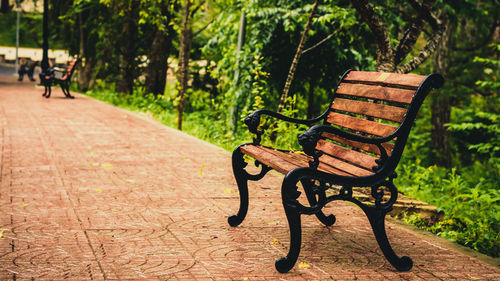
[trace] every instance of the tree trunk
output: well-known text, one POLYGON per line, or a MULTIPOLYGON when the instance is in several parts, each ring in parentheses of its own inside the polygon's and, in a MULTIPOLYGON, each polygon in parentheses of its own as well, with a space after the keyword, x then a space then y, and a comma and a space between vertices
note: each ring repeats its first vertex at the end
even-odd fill
MULTIPOLYGON (((450 122, 450 116, 451 108, 449 94, 448 90, 442 89, 444 90, 438 90, 431 99, 431 122, 432 126, 431 135, 431 142, 435 164, 440 166, 449 167, 451 163, 450 132, 444 126, 450 122)), ((450 68, 449 57, 449 52, 451 45, 452 26, 447 25, 444 32, 443 39, 438 46, 434 61, 434 71, 442 74, 446 78, 450 68)))
POLYGON ((451 107, 449 98, 443 90, 435 94, 443 96, 433 96, 431 106, 432 115, 431 120, 432 125, 431 136, 431 141, 434 157, 434 161, 436 165, 447 167, 451 165, 450 133, 444 125, 450 123, 450 115, 451 107))
POLYGON ((79 73, 78 83, 79 85, 79 90, 84 92, 90 89, 93 83, 92 82, 95 63, 95 58, 91 57, 85 59, 85 64, 84 66, 79 73))
POLYGON ((9 0, 1 0, 1 4, 0 11, 2 13, 8 13, 10 9, 9 2, 9 0))
POLYGON ((189 23, 191 8, 191 0, 185 0, 184 5, 182 29, 180 39, 180 44, 178 74, 178 79, 179 83, 178 87, 178 102, 179 102, 177 107, 178 111, 178 129, 182 131, 182 122, 185 99, 187 88, 189 64, 189 59, 191 44, 191 38, 192 32, 190 28, 189 23))
POLYGON ((77 66, 78 76, 78 88, 80 91, 84 91, 88 90, 88 80, 85 84, 84 77, 84 64, 86 65, 87 64, 87 60, 83 60, 85 53, 85 41, 83 23, 83 18, 82 13, 81 11, 78 15, 79 37, 79 58, 82 59, 81 64, 80 62, 77 66))
POLYGON ((168 64, 167 62, 170 51, 172 44, 172 36, 170 32, 168 36, 162 31, 158 29, 155 33, 155 36, 152 43, 149 58, 150 61, 147 68, 146 72, 146 76, 145 85, 146 93, 153 93, 155 96, 164 94, 168 64))
POLYGON ((118 81, 116 85, 116 91, 131 94, 133 93, 133 88, 134 82, 136 75, 136 67, 135 65, 137 37, 138 28, 137 24, 138 10, 138 6, 137 0, 129 0, 132 1, 130 9, 127 13, 126 21, 123 33, 126 35, 126 39, 121 50, 120 59, 121 77, 118 81))

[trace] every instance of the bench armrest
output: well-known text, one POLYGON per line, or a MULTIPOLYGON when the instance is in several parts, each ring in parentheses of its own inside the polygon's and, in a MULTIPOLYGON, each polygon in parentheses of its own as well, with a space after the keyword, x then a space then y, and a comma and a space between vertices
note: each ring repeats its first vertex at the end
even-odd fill
POLYGON ((64 72, 67 70, 65 68, 53 67, 54 68, 50 68, 54 71, 60 72, 64 72))
POLYGON ((384 160, 388 157, 386 151, 382 146, 382 143, 392 140, 394 137, 392 134, 388 136, 384 137, 366 137, 347 132, 337 128, 330 125, 315 125, 310 128, 305 132, 298 136, 298 143, 302 146, 304 153, 314 158, 314 161, 310 163, 312 167, 316 168, 319 163, 319 158, 322 154, 322 152, 316 149, 317 144, 321 137, 322 133, 327 132, 349 140, 370 144, 374 144, 379 148, 381 155, 381 159, 384 160))
POLYGON ((298 124, 311 125, 319 121, 324 117, 322 115, 313 119, 297 119, 282 115, 276 112, 271 111, 269 110, 261 109, 255 111, 249 115, 244 119, 244 122, 247 126, 250 132, 257 136, 253 139, 254 144, 259 144, 261 139, 261 135, 263 134, 263 131, 258 129, 260 122, 260 115, 267 115, 283 121, 294 123, 298 124))

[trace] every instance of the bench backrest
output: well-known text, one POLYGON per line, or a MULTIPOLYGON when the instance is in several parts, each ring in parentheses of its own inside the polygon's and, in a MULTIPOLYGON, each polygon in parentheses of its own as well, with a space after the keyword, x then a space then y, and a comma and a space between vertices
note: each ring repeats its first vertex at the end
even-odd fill
POLYGON ((76 68, 76 67, 78 60, 79 59, 74 59, 68 64, 68 68, 67 66, 65 73, 61 79, 62 80, 70 79, 73 73, 76 68))
MULTIPOLYGON (((388 140, 382 145, 389 159, 394 160, 391 166, 395 168, 404 148, 410 130, 419 108, 428 92, 433 88, 440 87, 444 81, 441 75, 433 74, 426 76, 411 74, 404 74, 373 72, 348 71, 342 78, 334 94, 334 98, 324 122, 364 137, 384 137, 388 140)), ((317 149, 331 155, 339 155, 339 151, 348 158, 352 158, 361 167, 371 169, 375 164, 373 156, 384 154, 376 145, 348 140, 325 132, 318 144, 317 149), (347 146, 351 150, 346 150, 347 146)))

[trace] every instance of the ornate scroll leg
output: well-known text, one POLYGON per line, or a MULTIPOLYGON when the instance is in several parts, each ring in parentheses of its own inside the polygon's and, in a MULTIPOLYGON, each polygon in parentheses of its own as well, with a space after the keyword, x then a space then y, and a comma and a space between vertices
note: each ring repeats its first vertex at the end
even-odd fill
MULTIPOLYGON (((313 189, 314 185, 312 181, 310 180, 301 180, 301 182, 304 188, 310 206, 316 205, 318 203, 315 195, 312 189, 313 189)), ((330 226, 334 224, 336 220, 336 217, 332 214, 331 214, 327 216, 323 213, 324 212, 320 210, 315 214, 319 221, 325 225, 330 226)), ((319 192, 323 192, 325 191, 321 191, 319 192)))
POLYGON ((288 221, 290 233, 290 246, 289 251, 286 257, 276 260, 275 265, 276 269, 281 273, 285 273, 292 269, 298 258, 301 247, 301 221, 300 214, 297 208, 298 207, 294 202, 298 203, 296 200, 300 194, 297 190, 296 181, 292 180, 288 182, 289 174, 285 178, 282 187, 282 198, 286 216, 288 221))
POLYGON ((228 222, 230 226, 238 226, 244 219, 247 213, 248 209, 248 180, 245 173, 244 168, 247 164, 244 160, 239 147, 233 151, 232 159, 233 173, 237 183, 240 197, 240 205, 238 213, 236 215, 232 215, 228 217, 228 222))
POLYGON ((232 157, 233 172, 238 186, 240 197, 240 207, 238 213, 234 215, 228 217, 228 223, 232 226, 236 226, 240 224, 244 219, 247 213, 249 200, 248 199, 248 180, 257 181, 263 178, 267 172, 271 170, 271 168, 256 161, 256 166, 261 166, 261 170, 259 174, 250 174, 243 169, 248 165, 244 160, 243 155, 240 150, 240 146, 234 150, 232 157))
POLYGON ((386 234, 385 225, 385 217, 388 211, 391 211, 375 207, 365 207, 363 209, 367 216, 372 227, 374 234, 379 246, 387 260, 399 271, 407 271, 411 269, 413 264, 412 260, 406 256, 401 257, 401 258, 396 255, 389 242, 386 234))

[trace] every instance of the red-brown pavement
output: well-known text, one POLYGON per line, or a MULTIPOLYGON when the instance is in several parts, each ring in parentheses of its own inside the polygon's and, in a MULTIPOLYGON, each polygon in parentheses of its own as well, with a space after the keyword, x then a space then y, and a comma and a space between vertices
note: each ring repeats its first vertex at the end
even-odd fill
POLYGON ((259 183, 250 183, 250 208, 246 219, 241 226, 233 228, 227 225, 227 216, 236 212, 239 202, 236 185, 232 173, 230 153, 149 119, 78 94, 74 100, 62 98, 61 89, 55 88, 50 99, 41 98, 42 90, 27 82, 19 83, 12 77, 0 77, 0 149, 1 153, 0 218, 0 280, 127 280, 401 280, 500 280, 500 269, 449 247, 435 239, 394 223, 387 223, 388 234, 396 253, 413 257, 415 265, 410 272, 398 272, 385 260, 375 241, 367 220, 358 208, 344 203, 334 203, 327 209, 337 215, 337 223, 331 227, 321 226, 314 216, 303 216, 303 248, 297 264, 288 274, 276 273, 274 261, 286 253, 288 245, 288 229, 280 198, 281 174, 271 173, 259 183))

